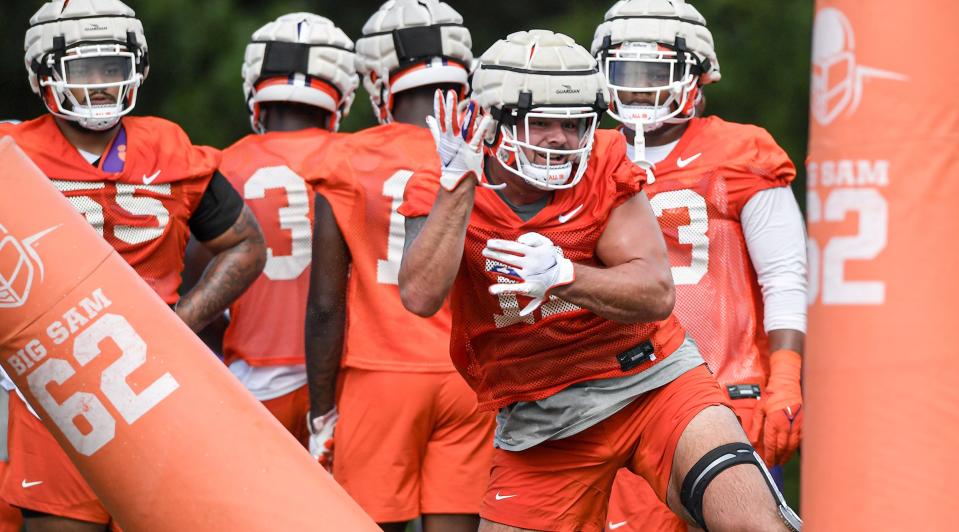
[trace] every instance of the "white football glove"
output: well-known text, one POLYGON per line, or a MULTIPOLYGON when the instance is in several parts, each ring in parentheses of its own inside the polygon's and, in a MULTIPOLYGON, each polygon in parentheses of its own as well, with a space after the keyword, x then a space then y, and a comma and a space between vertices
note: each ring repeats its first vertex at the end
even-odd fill
POLYGON ((486 134, 493 125, 492 117, 480 111, 475 102, 469 102, 461 115, 456 94, 453 90, 448 91, 444 100, 441 90, 437 90, 434 97, 434 116, 427 116, 426 121, 433 136, 442 165, 441 186, 451 192, 464 179, 470 176, 479 184, 492 188, 500 188, 482 182, 483 170, 483 151, 480 145, 486 134))
POLYGON ((555 287, 572 283, 575 277, 573 263, 568 259, 564 258, 562 250, 548 238, 535 232, 522 234, 516 241, 490 239, 482 252, 483 256, 514 268, 522 282, 494 284, 489 289, 490 294, 497 296, 504 294, 511 295, 518 294, 534 298, 535 299, 520 311, 519 315, 524 317, 531 313, 547 299, 549 291, 555 287))
POLYGON ((307 424, 310 432, 309 443, 309 452, 323 467, 330 471, 332 470, 333 448, 333 438, 335 425, 338 420, 338 412, 336 407, 335 407, 325 414, 311 419, 311 414, 307 413, 307 424))

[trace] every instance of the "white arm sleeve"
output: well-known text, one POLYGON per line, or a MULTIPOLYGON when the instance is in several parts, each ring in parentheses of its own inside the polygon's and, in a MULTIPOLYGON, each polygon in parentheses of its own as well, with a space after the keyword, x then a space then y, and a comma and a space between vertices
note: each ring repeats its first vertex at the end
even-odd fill
POLYGON ((805 225, 799 208, 790 187, 776 187, 757 192, 745 205, 741 214, 741 223, 748 251, 762 291, 764 306, 764 328, 766 332, 782 329, 792 329, 806 333, 807 309, 807 269, 805 225))

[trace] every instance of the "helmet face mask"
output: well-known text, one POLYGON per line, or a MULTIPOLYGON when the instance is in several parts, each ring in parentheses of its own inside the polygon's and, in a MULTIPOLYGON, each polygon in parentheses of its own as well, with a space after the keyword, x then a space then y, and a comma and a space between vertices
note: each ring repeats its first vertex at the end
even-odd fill
POLYGON ((527 184, 540 190, 558 190, 571 188, 581 180, 586 172, 597 126, 608 106, 606 100, 608 87, 595 59, 590 53, 566 35, 544 30, 533 30, 526 32, 516 32, 496 42, 483 54, 473 77, 472 87, 474 100, 498 122, 495 132, 486 138, 487 154, 493 156, 505 170, 519 177, 527 184))
POLYGON ((495 148, 496 158, 505 169, 534 187, 543 190, 555 190, 571 188, 579 182, 586 170, 595 132, 599 119, 599 113, 591 107, 536 107, 524 113, 515 108, 507 111, 511 119, 500 125, 500 139, 495 148))
POLYGON ((126 51, 124 46, 117 44, 96 44, 71 48, 62 56, 48 56, 48 66, 52 75, 38 78, 39 87, 50 89, 52 96, 49 101, 45 100, 51 113, 64 119, 76 122, 83 128, 98 131, 107 130, 116 125, 121 117, 129 113, 135 106, 138 89, 144 77, 136 69, 137 58, 134 53, 126 51))
POLYGON ((659 128, 665 123, 679 122, 691 118, 696 101, 700 94, 698 90, 699 68, 696 55, 685 51, 679 51, 658 43, 625 43, 604 53, 601 58, 610 89, 611 103, 609 114, 616 120, 633 129, 641 128, 648 132, 659 128))
POLYGON ((138 89, 149 73, 149 53, 141 22, 136 17, 135 12, 119 0, 73 1, 54 0, 45 3, 32 17, 25 38, 25 63, 31 88, 39 96, 50 113, 59 118, 72 122, 85 129, 100 131, 111 129, 119 123, 121 117, 131 112, 136 104, 138 89))
MULTIPOLYGON (((601 62, 601 68, 609 78, 611 107, 610 115, 629 129, 649 132, 668 124, 682 123, 694 117, 702 95, 702 86, 719 81, 721 76, 712 36, 705 19, 694 6, 682 0, 618 0, 606 13, 603 21, 595 30, 590 52, 601 62)), ((641 135, 635 135, 634 148, 642 141, 641 135)))

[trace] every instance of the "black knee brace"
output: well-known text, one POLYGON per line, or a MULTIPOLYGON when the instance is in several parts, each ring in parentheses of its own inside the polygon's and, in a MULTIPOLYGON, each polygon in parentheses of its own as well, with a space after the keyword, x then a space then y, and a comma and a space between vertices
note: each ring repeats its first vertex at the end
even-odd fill
POLYGON ((680 495, 682 504, 701 528, 707 530, 703 512, 703 500, 705 492, 710 482, 723 471, 732 466, 749 463, 759 468, 778 506, 780 515, 787 528, 795 532, 801 531, 802 522, 798 515, 788 506, 775 484, 769 472, 751 445, 737 442, 723 445, 707 453, 689 470, 683 482, 680 495))

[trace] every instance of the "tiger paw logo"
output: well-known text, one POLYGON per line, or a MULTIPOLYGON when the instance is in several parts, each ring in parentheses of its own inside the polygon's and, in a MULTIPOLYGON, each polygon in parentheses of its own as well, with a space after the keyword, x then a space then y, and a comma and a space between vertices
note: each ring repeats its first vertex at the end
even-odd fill
POLYGON ((44 275, 44 266, 40 257, 34 248, 41 238, 59 227, 59 225, 44 230, 21 240, 10 234, 4 226, 0 224, 0 308, 17 308, 23 306, 27 301, 34 281, 42 282, 44 275))
POLYGON ((838 9, 830 7, 817 10, 813 26, 811 111, 814 118, 820 125, 828 125, 844 113, 850 115, 855 112, 862 100, 864 80, 871 78, 899 81, 904 81, 909 78, 903 74, 859 64, 856 57, 855 38, 852 25, 844 13, 838 9))

